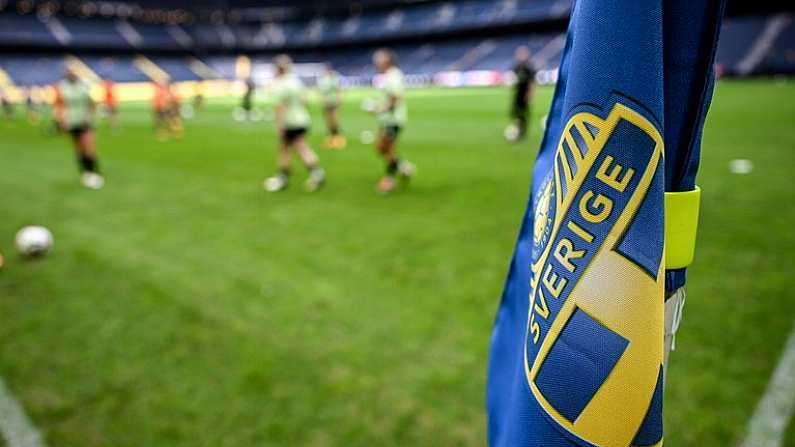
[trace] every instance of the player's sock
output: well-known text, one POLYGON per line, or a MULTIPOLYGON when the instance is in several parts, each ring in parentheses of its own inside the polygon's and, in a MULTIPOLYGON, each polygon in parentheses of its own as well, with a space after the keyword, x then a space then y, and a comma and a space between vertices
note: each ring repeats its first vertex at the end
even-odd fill
POLYGON ((81 172, 96 172, 96 161, 93 157, 83 154, 78 154, 78 161, 81 172))
POLYGON ((528 123, 527 122, 527 117, 523 114, 518 120, 518 128, 519 132, 518 135, 518 139, 524 138, 525 134, 526 135, 528 123))
POLYGON ((396 158, 395 158, 388 163, 386 169, 386 174, 389 176, 393 176, 397 173, 400 161, 396 158))
POLYGON ((99 173, 98 164, 98 163, 95 157, 91 156, 83 156, 85 157, 85 161, 86 171, 89 172, 95 173, 99 173))

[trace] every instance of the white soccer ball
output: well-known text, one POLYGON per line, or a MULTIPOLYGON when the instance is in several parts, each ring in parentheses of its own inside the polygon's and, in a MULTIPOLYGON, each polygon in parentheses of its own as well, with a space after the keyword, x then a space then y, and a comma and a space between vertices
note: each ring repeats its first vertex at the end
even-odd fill
POLYGON ((375 139, 374 133, 369 130, 365 130, 360 133, 360 140, 362 144, 368 145, 373 143, 375 139))
POLYGON ((192 119, 195 115, 194 107, 190 104, 185 104, 181 106, 180 111, 181 117, 184 119, 192 119))
POLYGON ((40 226, 26 226, 16 233, 15 244, 17 249, 21 255, 29 257, 43 256, 53 247, 53 238, 52 234, 47 228, 40 226))
POLYGON ((729 169, 731 173, 738 174, 750 174, 753 170, 753 164, 751 160, 745 159, 732 159, 729 164, 729 169))
POLYGON ((503 134, 506 140, 512 142, 516 141, 519 136, 519 131, 518 127, 514 124, 509 124, 505 129, 503 134))
POLYGON ((377 104, 375 100, 368 98, 366 98, 362 100, 361 105, 362 110, 366 112, 371 113, 376 109, 377 104))

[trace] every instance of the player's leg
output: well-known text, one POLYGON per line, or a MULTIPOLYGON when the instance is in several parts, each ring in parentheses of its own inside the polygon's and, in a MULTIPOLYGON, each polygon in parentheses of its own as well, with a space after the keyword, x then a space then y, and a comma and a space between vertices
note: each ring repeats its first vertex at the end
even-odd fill
POLYGON ((251 99, 247 96, 243 99, 242 103, 242 107, 241 107, 244 113, 245 119, 245 120, 250 121, 252 120, 252 103, 251 99))
POLYGON ((168 126, 173 136, 177 137, 181 136, 183 132, 183 128, 179 104, 175 103, 169 107, 168 112, 168 126))
POLYGON ((394 136, 390 134, 387 127, 382 127, 377 138, 376 147, 379 153, 386 163, 386 170, 385 174, 379 181, 376 187, 378 192, 383 194, 391 192, 395 187, 395 176, 397 172, 398 162, 395 152, 395 141, 394 136))
POLYGON ((520 140, 524 138, 527 132, 528 124, 528 107, 527 103, 516 104, 517 111, 516 116, 516 124, 518 129, 518 133, 517 140, 520 140))
POLYGON ((81 162, 85 172, 99 173, 95 143, 95 136, 93 130, 89 129, 86 129, 76 134, 76 145, 78 153, 81 159, 81 162))
POLYGON ((324 107, 323 111, 324 119, 328 133, 324 141, 325 146, 328 148, 334 148, 334 138, 336 134, 336 130, 334 125, 332 113, 334 112, 331 106, 327 104, 324 107))
POLYGON ((264 188, 270 192, 275 192, 283 190, 289 185, 290 168, 292 160, 292 153, 288 139, 288 131, 285 131, 283 135, 280 136, 280 141, 278 157, 278 173, 266 179, 263 184, 264 188))
POLYGON ((506 127, 503 134, 506 140, 513 143, 519 140, 520 134, 520 121, 521 109, 519 105, 516 101, 512 101, 509 116, 510 122, 506 127))
POLYGON ((325 170, 320 166, 318 156, 309 146, 306 140, 305 131, 297 135, 292 143, 293 147, 299 156, 309 172, 309 176, 304 185, 307 191, 312 192, 320 188, 325 183, 325 170))
POLYGON ((163 141, 168 138, 167 127, 167 121, 166 114, 165 110, 161 109, 156 109, 153 111, 155 136, 159 141, 163 141))
POLYGON ((104 184, 104 179, 99 173, 96 149, 95 144, 95 138, 93 130, 89 128, 79 129, 73 132, 73 137, 82 172, 81 181, 84 186, 93 189, 100 189, 104 184))
POLYGON ((335 105, 328 105, 325 109, 325 117, 327 128, 329 132, 329 136, 327 140, 327 145, 332 148, 341 149, 346 145, 346 140, 340 131, 338 115, 338 107, 335 105))
POLYGON ((385 174, 379 181, 377 185, 378 192, 383 193, 389 193, 396 187, 396 176, 404 180, 410 180, 415 173, 416 169, 413 164, 405 160, 399 159, 397 155, 397 139, 401 129, 396 126, 386 126, 381 128, 376 145, 379 152, 386 162, 386 170, 385 174))
POLYGON ((111 128, 116 129, 118 126, 118 112, 117 105, 114 103, 108 105, 108 115, 109 121, 111 128))

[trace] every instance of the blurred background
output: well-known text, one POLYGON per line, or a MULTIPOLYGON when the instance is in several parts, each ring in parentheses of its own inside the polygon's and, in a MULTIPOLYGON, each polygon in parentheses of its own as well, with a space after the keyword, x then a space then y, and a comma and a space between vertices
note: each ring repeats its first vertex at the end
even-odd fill
MULTIPOLYGON (((207 80, 207 96, 227 95, 243 88, 233 82, 252 76, 260 82, 272 76, 270 56, 288 51, 301 66, 300 73, 309 78, 320 74, 320 63, 330 61, 344 77, 345 85, 369 85, 375 70, 370 61, 370 52, 379 46, 392 46, 410 83, 421 85, 465 86, 502 84, 511 73, 513 52, 519 44, 529 46, 540 83, 553 83, 565 38, 564 34, 570 6, 570 0, 430 1, 369 0, 348 2, 291 1, 182 1, 178 0, 123 2, 4 0, 0 3, 0 82, 11 99, 18 101, 28 87, 36 97, 36 89, 58 81, 65 64, 73 64, 89 80, 105 79, 125 84, 118 89, 121 99, 141 99, 151 92, 139 85, 166 76, 187 86, 207 80)), ((790 74, 795 70, 794 25, 790 14, 778 11, 776 2, 729 2, 715 68, 721 76, 744 76, 790 74)))
MULTIPOLYGON (((0 272, 0 447, 281 446, 483 446, 486 435, 484 399, 489 337, 528 196, 531 170, 549 110, 571 4, 568 0, 362 0, 358 1, 248 0, 142 0, 138 1, 0 0, 0 250, 6 261, 0 272), (312 124, 308 138, 327 172, 327 185, 310 195, 297 186, 275 195, 262 191, 262 180, 275 172, 278 138, 274 124, 273 55, 290 53, 295 71, 308 87, 312 124), (379 123, 362 108, 380 94, 372 54, 379 47, 393 48, 408 85, 405 97, 409 119, 398 140, 399 152, 418 168, 412 183, 383 198, 373 188, 385 169, 372 144, 379 123), (89 85, 97 104, 96 145, 105 186, 100 192, 80 187, 71 140, 53 125, 54 87, 68 68, 89 85), (535 84, 526 139, 506 138, 516 81, 514 51, 527 45, 535 84), (322 96, 316 88, 327 61, 340 73, 342 103, 337 113, 347 148, 326 149, 322 96), (27 224, 47 226, 55 242, 48 255, 32 259, 16 253, 13 235, 27 224), (155 93, 171 79, 181 122, 159 134, 155 93)), ((666 446, 740 446, 759 417, 756 411, 782 358, 794 358, 795 341, 786 348, 795 320, 795 244, 792 170, 795 165, 795 13, 783 2, 728 0, 715 67, 719 79, 705 129, 699 180, 703 191, 696 263, 688 270, 688 299, 666 383, 666 446)), ((778 446, 795 446, 790 388, 776 413, 778 446)), ((302 180, 306 174, 296 165, 293 175, 302 180)))

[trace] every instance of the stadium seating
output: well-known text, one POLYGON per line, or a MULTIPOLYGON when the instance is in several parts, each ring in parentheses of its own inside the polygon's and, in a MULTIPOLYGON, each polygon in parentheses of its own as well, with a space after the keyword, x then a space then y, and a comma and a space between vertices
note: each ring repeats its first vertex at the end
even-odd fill
POLYGON ((718 63, 722 65, 728 73, 733 73, 736 66, 750 49, 754 42, 756 37, 762 32, 765 24, 765 17, 743 17, 729 20, 724 23, 718 49, 717 56, 718 63))
MULTIPOLYGON (((255 62, 262 63, 277 51, 290 51, 299 62, 331 61, 343 75, 365 79, 375 74, 368 54, 388 38, 407 74, 430 75, 443 71, 510 70, 514 49, 521 44, 530 46, 538 70, 554 70, 557 66, 564 44, 561 22, 559 30, 517 34, 514 28, 504 27, 545 22, 564 21, 570 9, 570 0, 464 0, 420 3, 344 16, 313 17, 283 21, 246 22, 230 25, 198 21, 190 25, 160 25, 113 18, 85 18, 0 12, 0 49, 11 49, 11 53, 0 53, 0 66, 17 85, 32 85, 52 82, 61 74, 64 48, 74 53, 100 77, 120 82, 145 81, 149 78, 132 63, 137 54, 160 53, 148 58, 177 81, 199 79, 183 52, 210 54, 201 59, 223 78, 235 78, 235 54, 256 53, 255 62), (29 46, 47 56, 32 56, 22 54, 29 46), (112 57, 92 55, 97 50, 116 52, 112 57), (446 34, 459 32, 453 40, 446 34), (423 43, 417 43, 417 36, 422 36, 423 43), (220 52, 226 56, 212 56, 220 52)), ((725 75, 742 75, 795 72, 795 22, 790 14, 726 18, 716 59, 725 75)))
POLYGON ((57 45, 55 38, 42 21, 35 16, 29 15, 25 16, 21 16, 13 14, 0 14, 0 41, 5 46, 27 45, 32 44, 57 45))
POLYGON ((73 46, 89 48, 125 48, 128 44, 116 28, 112 26, 112 22, 103 20, 91 20, 68 17, 58 19, 64 27, 69 33, 70 37, 69 45, 73 46))
POLYGON ((790 20, 772 44, 772 48, 767 54, 765 58, 760 64, 759 71, 768 73, 783 74, 795 74, 795 45, 792 44, 795 42, 795 21, 790 20))
POLYGON ((88 57, 83 57, 82 61, 97 74, 100 78, 113 80, 115 82, 144 82, 150 79, 134 65, 132 58, 124 56, 120 57, 96 56, 90 56, 88 57))
POLYGON ((3 56, 0 59, 0 69, 4 70, 7 74, 16 84, 25 86, 50 84, 56 81, 60 76, 64 68, 64 61, 63 57, 55 56, 3 56))
POLYGON ((195 80, 201 79, 194 71, 189 68, 190 60, 185 58, 165 57, 154 57, 150 60, 155 63, 158 67, 164 71, 173 79, 182 81, 195 80))

